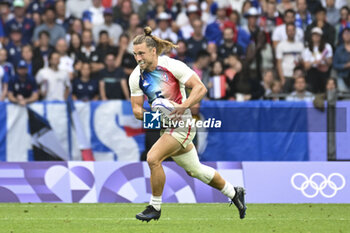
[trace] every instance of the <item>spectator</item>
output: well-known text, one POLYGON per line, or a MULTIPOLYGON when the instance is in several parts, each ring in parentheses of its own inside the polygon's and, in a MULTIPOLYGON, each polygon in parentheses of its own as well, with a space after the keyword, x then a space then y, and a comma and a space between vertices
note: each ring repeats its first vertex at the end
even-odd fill
POLYGON ((67 53, 68 51, 68 46, 66 41, 64 40, 66 39, 59 39, 56 44, 55 48, 56 52, 60 55, 60 60, 58 68, 60 70, 62 70, 68 73, 71 81, 74 77, 74 70, 73 66, 74 64, 74 60, 70 57, 69 57, 67 53))
POLYGON ((34 78, 39 70, 42 68, 43 68, 44 64, 43 58, 41 56, 35 57, 33 55, 33 49, 31 45, 24 45, 22 49, 22 57, 25 62, 26 62, 27 68, 28 73, 30 77, 34 78))
POLYGON ((114 21, 120 25, 123 29, 125 32, 129 27, 129 19, 131 15, 133 12, 132 4, 130 0, 122 0, 120 6, 120 13, 117 11, 119 10, 118 6, 114 7, 113 9, 114 21))
MULTIPOLYGON (((129 36, 129 38, 133 39, 134 38, 138 35, 143 33, 143 29, 140 23, 139 15, 137 13, 133 13, 130 15, 129 22, 129 27, 125 33, 129 36)), ((129 49, 131 44, 131 52, 132 50, 132 43, 130 43, 129 47, 129 49)), ((118 38, 117 38, 118 40, 120 39, 118 38)))
POLYGON ((101 3, 101 0, 90 0, 92 1, 92 5, 89 8, 89 9, 83 12, 83 17, 82 17, 84 25, 84 28, 87 29, 91 30, 95 27, 103 24, 104 22, 103 14, 104 10, 104 8, 101 3))
POLYGON ((34 21, 26 17, 25 16, 25 4, 23 0, 16 0, 13 2, 14 12, 14 18, 8 21, 5 25, 5 29, 6 35, 10 35, 11 31, 14 30, 19 30, 22 35, 22 42, 23 44, 27 44, 31 42, 31 38, 32 38, 35 25, 34 21))
POLYGON ((90 78, 91 70, 91 65, 88 63, 82 63, 79 77, 73 80, 72 87, 72 96, 73 100, 81 100, 83 101, 98 100, 99 88, 98 82, 96 79, 92 79, 90 78))
POLYGON ((0 101, 4 101, 7 96, 8 89, 8 85, 9 79, 7 74, 2 66, 0 66, 0 101))
POLYGON ((108 32, 108 34, 112 40, 113 44, 114 45, 118 45, 119 38, 122 33, 123 33, 123 29, 119 24, 115 23, 113 23, 113 20, 112 9, 108 8, 106 9, 105 9, 103 14, 104 16, 104 23, 100 25, 93 28, 93 32, 96 43, 97 42, 99 37, 99 33, 104 30, 108 32))
POLYGON ((24 106, 32 102, 33 102, 37 101, 39 96, 38 94, 38 90, 37 85, 34 79, 28 75, 27 66, 25 61, 23 60, 22 60, 18 63, 17 68, 17 73, 15 77, 9 81, 8 90, 8 97, 11 102, 19 104, 22 106, 24 106))
POLYGON ((100 55, 101 59, 101 60, 105 60, 105 56, 109 53, 114 53, 112 54, 117 55, 117 47, 111 45, 111 40, 107 31, 103 30, 101 32, 100 30, 98 44, 96 48, 97 53, 100 55))
POLYGON ((282 24, 283 24, 283 19, 281 15, 276 9, 276 2, 274 1, 268 1, 266 4, 266 12, 260 17, 259 21, 259 25, 262 29, 267 35, 267 41, 270 43, 272 43, 272 38, 271 40, 272 34, 272 33, 276 27, 282 24))
MULTIPOLYGON (((206 51, 210 54, 210 63, 214 63, 218 58, 217 46, 215 42, 211 42, 209 43, 208 43, 206 51)), ((196 58, 198 53, 198 52, 202 50, 200 50, 196 53, 196 58)), ((190 54, 190 51, 189 52, 190 54)))
POLYGON ((44 62, 44 67, 47 67, 48 65, 48 57, 50 53, 54 51, 54 47, 49 44, 50 40, 50 34, 46 31, 44 30, 39 33, 39 36, 38 45, 34 50, 34 57, 42 57, 42 58, 44 62))
POLYGON ((261 86, 258 80, 252 78, 245 74, 245 70, 246 70, 235 54, 230 54, 227 60, 229 67, 225 72, 225 74, 228 78, 228 82, 230 87, 230 96, 233 96, 229 99, 234 99, 237 101, 243 101, 256 100, 261 98, 264 94, 264 90, 261 86))
POLYGON ((193 62, 192 68, 196 73, 202 81, 204 85, 208 88, 209 80, 210 76, 209 69, 210 59, 210 55, 206 50, 202 50, 198 52, 194 64, 193 62))
POLYGON ((13 66, 12 63, 8 62, 7 61, 7 50, 3 48, 1 49, 0 50, 0 67, 2 67, 7 76, 8 79, 10 79, 14 77, 15 75, 15 71, 13 66))
POLYGON ((196 56, 199 51, 207 49, 207 41, 204 36, 203 33, 203 23, 201 20, 197 19, 192 22, 193 31, 194 29, 192 36, 186 41, 188 54, 189 59, 193 62, 196 56))
POLYGON ((176 55, 174 58, 183 62, 186 64, 189 64, 193 61, 189 58, 188 54, 186 42, 183 40, 179 40, 177 44, 176 55))
POLYGON ((332 65, 332 59, 333 53, 331 45, 325 42, 322 36, 323 34, 322 30, 316 27, 311 30, 312 36, 311 34, 311 39, 308 44, 308 48, 304 51, 303 55, 304 65, 305 69, 308 71, 307 76, 307 82, 310 87, 313 93, 323 93, 326 85, 326 80, 328 79, 329 75, 330 66, 332 65))
POLYGON ((81 39, 80 35, 76 33, 72 33, 70 37, 71 37, 68 52, 68 54, 73 61, 76 61, 80 52, 81 48, 81 39))
POLYGON ((312 18, 311 14, 307 11, 307 4, 306 0, 296 0, 297 11, 296 14, 295 18, 296 20, 295 22, 297 27, 302 29, 304 31, 306 30, 307 26, 311 24, 312 22, 312 18))
POLYGON ((263 80, 261 81, 261 85, 264 89, 264 96, 267 97, 271 95, 272 91, 272 85, 275 80, 274 70, 272 69, 268 69, 263 72, 263 80))
POLYGON ((232 53, 238 55, 238 57, 242 57, 244 54, 244 50, 241 46, 234 42, 233 37, 234 39, 234 31, 229 27, 228 27, 224 29, 223 34, 223 41, 218 48, 218 56, 220 59, 224 59, 228 57, 228 55, 232 53))
POLYGON ((282 89, 283 91, 282 83, 278 80, 274 80, 271 85, 271 91, 270 95, 269 95, 265 98, 268 99, 275 101, 283 100, 285 99, 282 95, 282 89))
POLYGON ((83 23, 81 19, 74 19, 71 24, 70 27, 69 32, 70 33, 66 34, 66 38, 67 42, 70 42, 71 39, 71 35, 74 33, 78 34, 80 36, 82 35, 83 29, 83 23))
POLYGON ((343 42, 342 39, 342 33, 345 27, 350 27, 349 17, 350 15, 350 11, 349 7, 345 6, 340 9, 340 20, 337 26, 337 35, 336 33, 337 39, 337 44, 341 44, 343 42))
POLYGON ((226 93, 228 85, 226 81, 227 78, 224 74, 223 63, 219 60, 215 62, 214 62, 212 66, 212 70, 210 76, 210 80, 208 84, 209 90, 209 98, 213 100, 221 100, 226 98, 226 93))
POLYGON ((339 9, 335 8, 335 0, 326 0, 326 13, 327 11, 326 17, 327 21, 331 26, 336 27, 340 20, 340 18, 339 9))
POLYGON ((5 1, 0 1, 0 22, 2 22, 4 24, 13 18, 13 14, 11 12, 10 5, 11 7, 11 2, 8 0, 3 0, 5 1))
POLYGON ((326 43, 328 43, 333 46, 335 45, 335 30, 326 20, 326 9, 322 7, 320 7, 316 12, 315 19, 307 28, 306 32, 305 33, 305 39, 308 41, 310 41, 311 37, 311 32, 312 28, 317 27, 322 29, 323 33, 323 37, 326 43))
POLYGON ((103 60, 101 59, 101 55, 97 53, 96 48, 93 44, 92 35, 92 34, 91 30, 84 30, 82 36, 82 45, 80 51, 77 56, 77 60, 83 62, 87 62, 91 63, 92 67, 92 76, 93 78, 97 78, 98 72, 104 68, 103 60))
POLYGON ((294 89, 296 90, 286 97, 287 102, 288 101, 313 101, 314 97, 312 93, 307 91, 306 90, 306 85, 305 78, 302 76, 295 78, 295 80, 294 89))
POLYGON ((276 50, 277 68, 279 76, 281 81, 284 86, 284 91, 288 93, 292 90, 294 80, 293 79, 293 70, 301 61, 301 55, 304 49, 303 43, 295 40, 296 28, 293 23, 288 23, 286 27, 287 40, 278 43, 276 50))
POLYGON ((66 5, 64 0, 57 0, 55 3, 55 10, 57 18, 56 19, 56 24, 62 26, 65 30, 67 33, 69 30, 70 26, 72 23, 74 19, 73 17, 66 13, 66 5))
MULTIPOLYGON (((273 48, 276 49, 277 45, 279 42, 287 40, 288 37, 286 31, 286 25, 292 23, 294 24, 295 20, 295 11, 294 11, 290 9, 288 10, 286 10, 284 14, 284 24, 277 26, 273 32, 272 37, 273 44, 273 48)), ((298 42, 304 42, 304 33, 302 29, 298 28, 296 28, 296 32, 295 35, 294 40, 298 42)))
MULTIPOLYGON (((196 4, 191 4, 193 5, 189 5, 186 11, 189 21, 184 26, 180 27, 183 39, 187 40, 188 39, 190 38, 194 31, 194 27, 193 22, 194 24, 195 20, 200 20, 200 12, 196 4)), ((201 28, 201 31, 203 31, 203 28, 201 28)))
POLYGON ((216 45, 219 46, 221 42, 223 36, 222 33, 222 29, 224 28, 224 24, 227 19, 226 13, 226 9, 224 4, 219 4, 218 2, 215 16, 216 14, 216 20, 212 23, 208 24, 205 30, 205 37, 207 40, 208 41, 215 41, 216 45))
POLYGON ((338 87, 340 91, 349 91, 350 85, 350 28, 345 28, 343 31, 342 35, 343 43, 338 46, 337 47, 334 55, 333 62, 333 67, 337 72, 337 77, 338 87))
POLYGON ((261 36, 263 32, 262 32, 258 26, 257 22, 258 18, 260 15, 258 11, 255 7, 251 7, 246 13, 244 16, 247 18, 247 25, 242 27, 241 30, 239 27, 238 31, 238 35, 237 39, 239 44, 244 48, 244 52, 246 52, 246 50, 249 44, 254 37, 256 37, 261 36))
POLYGON ((171 16, 168 14, 164 12, 161 12, 157 17, 158 25, 157 29, 152 34, 162 39, 168 39, 172 42, 176 44, 178 39, 178 38, 177 34, 173 32, 171 28, 168 26, 170 25, 169 23, 171 20, 171 16))
POLYGON ((58 68, 60 60, 60 56, 58 52, 54 52, 49 55, 49 66, 40 70, 37 75, 36 80, 40 88, 40 92, 43 99, 49 101, 56 100, 63 101, 67 99, 69 93, 70 83, 69 75, 66 71, 60 70, 58 68))
MULTIPOLYGON (((126 34, 122 34, 119 39, 119 42, 116 50, 115 50, 117 55, 116 56, 115 63, 115 67, 120 67, 123 62, 123 61, 128 54, 129 54, 127 50, 128 46, 130 42, 130 39, 128 35, 126 34)), ((109 52, 112 53, 114 52, 109 52)))
POLYGON ((127 84, 127 79, 123 70, 121 67, 116 67, 115 64, 115 56, 112 54, 108 54, 105 59, 106 68, 101 71, 100 74, 99 88, 101 97, 102 100, 117 99, 125 99, 129 100, 129 92, 127 84))
POLYGON ((50 36, 50 40, 49 44, 52 46, 56 46, 55 45, 60 38, 65 38, 66 33, 63 27, 55 23, 55 17, 56 17, 54 8, 46 8, 44 14, 44 23, 41 25, 35 28, 34 32, 33 41, 37 46, 38 42, 39 33, 44 30, 48 32, 50 36))
POLYGON ((21 48, 24 44, 22 42, 22 38, 21 29, 19 28, 12 27, 11 29, 10 36, 10 40, 7 46, 5 47, 8 53, 8 61, 13 64, 18 64, 20 59, 21 59, 21 48))

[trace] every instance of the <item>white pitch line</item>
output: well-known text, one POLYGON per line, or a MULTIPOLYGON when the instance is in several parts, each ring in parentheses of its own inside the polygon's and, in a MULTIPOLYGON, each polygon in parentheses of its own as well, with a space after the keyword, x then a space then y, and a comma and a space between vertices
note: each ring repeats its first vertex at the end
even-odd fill
MULTIPOLYGON (((43 220, 48 221, 46 220, 53 221, 51 220, 73 221, 115 221, 122 220, 129 221, 131 220, 135 222, 136 218, 117 218, 119 217, 113 218, 92 218, 84 217, 80 218, 62 217, 49 218, 21 217, 12 218, 8 217, 2 217, 0 220, 1 221, 16 220, 20 221, 25 220, 23 221, 43 220)), ((167 221, 186 220, 204 221, 215 220, 228 220, 226 221, 238 220, 234 217, 230 218, 174 218, 164 217, 159 220, 167 221)), ((323 218, 301 219, 285 218, 271 218, 265 221, 289 221, 293 220, 300 221, 317 221, 321 220, 344 221, 350 221, 350 219, 346 219, 342 218, 339 219, 323 218)), ((243 220, 244 221, 249 221, 264 220, 261 218, 252 218, 250 217, 243 220)))

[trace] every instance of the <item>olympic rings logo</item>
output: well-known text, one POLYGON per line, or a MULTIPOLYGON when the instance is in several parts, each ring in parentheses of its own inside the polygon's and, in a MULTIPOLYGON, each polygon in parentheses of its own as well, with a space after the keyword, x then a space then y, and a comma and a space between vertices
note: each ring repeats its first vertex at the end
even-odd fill
POLYGON ((333 173, 328 176, 328 178, 324 175, 320 173, 315 173, 310 176, 310 178, 308 178, 305 174, 301 173, 295 173, 291 178, 291 183, 293 187, 297 190, 300 190, 304 196, 308 198, 312 198, 316 197, 319 193, 324 197, 327 198, 331 198, 335 196, 337 192, 345 187, 346 181, 344 177, 344 176, 339 173, 333 173), (304 180, 299 187, 295 183, 295 179, 298 177, 302 177, 304 180), (341 185, 338 187, 335 182, 331 179, 334 177, 338 177, 341 181, 341 185), (328 187, 334 191, 330 194, 328 194, 324 193, 324 189, 328 186, 330 186, 328 187), (309 187, 310 187, 315 191, 311 194, 307 194, 305 190, 309 187), (323 181, 319 184, 317 184, 314 180, 315 177, 320 177, 323 181))

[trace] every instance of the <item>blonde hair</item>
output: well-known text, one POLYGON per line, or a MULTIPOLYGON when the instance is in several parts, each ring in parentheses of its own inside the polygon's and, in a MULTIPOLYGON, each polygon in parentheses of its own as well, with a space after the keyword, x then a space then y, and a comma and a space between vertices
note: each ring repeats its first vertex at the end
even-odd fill
POLYGON ((146 43, 146 46, 150 48, 156 48, 157 54, 158 55, 162 54, 163 52, 167 52, 171 50, 173 48, 177 48, 178 46, 169 41, 161 39, 155 36, 151 35, 152 31, 152 29, 148 26, 144 28, 144 34, 136 36, 133 40, 133 45, 137 45, 139 44, 146 43))

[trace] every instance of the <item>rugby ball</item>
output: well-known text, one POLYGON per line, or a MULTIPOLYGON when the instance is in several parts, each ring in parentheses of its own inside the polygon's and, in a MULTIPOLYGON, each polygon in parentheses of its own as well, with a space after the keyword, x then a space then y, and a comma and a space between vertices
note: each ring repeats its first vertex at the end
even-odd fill
POLYGON ((171 118, 170 114, 174 109, 175 107, 172 102, 166 99, 162 98, 157 98, 152 102, 152 106, 151 107, 153 112, 159 111, 159 112, 161 115, 161 121, 167 125, 169 125, 169 122, 171 122, 171 118))

